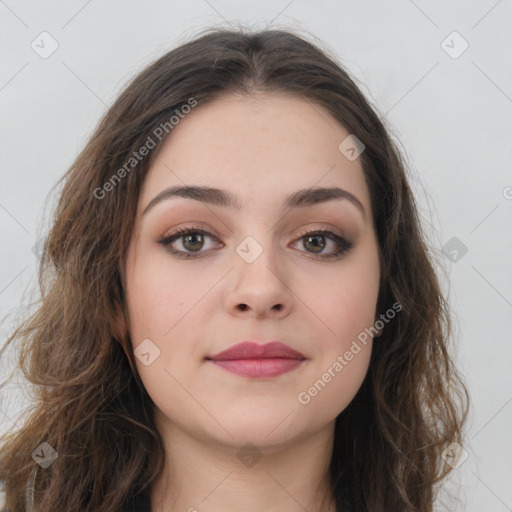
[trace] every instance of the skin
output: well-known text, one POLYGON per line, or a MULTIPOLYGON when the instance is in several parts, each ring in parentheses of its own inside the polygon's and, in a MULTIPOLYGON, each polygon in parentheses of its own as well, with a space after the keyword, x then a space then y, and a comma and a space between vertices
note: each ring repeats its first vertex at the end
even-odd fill
MULTIPOLYGON (((349 161, 337 148, 350 133, 323 108, 304 99, 263 93, 253 96, 229 95, 195 108, 173 130, 148 173, 140 195, 136 221, 124 269, 130 335, 134 348, 148 338, 161 352, 148 367, 136 358, 142 382, 155 404, 155 418, 166 448, 166 467, 151 492, 152 511, 316 511, 329 488, 327 471, 332 451, 334 420, 355 396, 367 372, 372 346, 371 337, 352 360, 306 404, 299 403, 298 394, 308 390, 350 347, 357 335, 375 323, 380 271, 377 242, 369 195, 360 160, 349 161), (232 374, 204 358, 245 340, 261 342, 278 339, 304 354, 306 359, 297 369, 273 378, 257 379, 232 374), (166 187, 187 184, 223 188, 239 195, 244 206, 238 211, 185 198, 168 198, 141 215, 148 203, 166 187), (338 186, 354 194, 364 206, 365 216, 348 200, 336 200, 293 210, 283 210, 284 197, 301 188, 338 186), (187 235, 171 243, 174 249, 190 253, 200 246, 200 257, 180 260, 158 241, 182 226, 207 229, 213 236, 186 243, 187 235), (322 254, 335 253, 336 243, 321 236, 314 241, 328 244, 318 255, 303 232, 327 229, 344 236, 355 245, 338 259, 317 259, 322 254), (235 250, 247 236, 252 236, 264 251, 249 264, 235 250), (250 442, 261 457, 254 465, 244 464, 237 455, 245 444, 250 442)), ((332 503, 321 510, 335 511, 332 503)))

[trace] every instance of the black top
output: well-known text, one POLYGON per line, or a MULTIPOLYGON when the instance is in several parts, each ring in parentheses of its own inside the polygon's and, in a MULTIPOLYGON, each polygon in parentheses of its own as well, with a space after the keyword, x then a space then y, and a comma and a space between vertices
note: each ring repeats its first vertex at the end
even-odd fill
POLYGON ((130 502, 126 512, 151 512, 151 508, 150 497, 147 492, 142 492, 134 497, 130 502))

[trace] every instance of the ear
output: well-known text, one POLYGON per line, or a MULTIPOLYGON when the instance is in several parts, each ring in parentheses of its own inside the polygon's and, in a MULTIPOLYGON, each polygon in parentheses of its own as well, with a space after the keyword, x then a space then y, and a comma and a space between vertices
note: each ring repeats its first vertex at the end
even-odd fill
POLYGON ((128 328, 125 316, 123 311, 121 307, 117 301, 114 301, 116 312, 113 324, 113 335, 117 342, 121 342, 121 340, 125 339, 128 333, 128 328))

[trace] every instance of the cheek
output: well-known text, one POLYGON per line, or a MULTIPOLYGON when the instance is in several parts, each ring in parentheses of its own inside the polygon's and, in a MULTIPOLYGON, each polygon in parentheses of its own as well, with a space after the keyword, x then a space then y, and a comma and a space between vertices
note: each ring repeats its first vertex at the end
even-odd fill
POLYGON ((198 318, 207 318, 204 298, 213 285, 208 279, 199 280, 194 269, 177 271, 169 269, 169 260, 163 255, 141 251, 137 256, 136 264, 130 267, 131 271, 127 285, 127 301, 130 318, 129 328, 138 371, 146 389, 155 401, 162 396, 182 397, 183 392, 170 375, 175 376, 179 382, 185 382, 189 376, 196 374, 198 362, 202 356, 200 346, 193 342, 193 334, 199 327, 198 318), (139 356, 148 352, 151 354, 147 366, 139 356))
POLYGON ((313 296, 314 309, 317 316, 322 320, 315 323, 319 326, 313 356, 314 363, 311 368, 307 380, 298 397, 298 401, 312 421, 328 421, 334 418, 347 407, 357 393, 367 373, 372 349, 372 331, 369 329, 375 325, 377 299, 379 290, 379 270, 377 249, 359 253, 339 269, 336 276, 322 282, 322 289, 313 296))
POLYGON ((375 324, 375 309, 378 293, 378 279, 366 277, 356 273, 344 276, 336 283, 331 283, 331 291, 320 299, 318 304, 321 308, 322 329, 318 331, 310 370, 297 397, 298 402, 304 413, 313 424, 321 424, 333 420, 348 406, 357 393, 367 373, 372 351, 372 333, 369 329, 375 324))
POLYGON ((364 258, 354 256, 353 261, 339 268, 339 272, 324 280, 321 287, 316 287, 316 293, 311 297, 312 308, 320 321, 317 323, 323 336, 322 349, 329 354, 334 350, 343 350, 350 345, 350 341, 366 329, 374 325, 379 288, 379 276, 377 256, 368 255, 364 258))
POLYGON ((137 259, 137 264, 130 275, 127 299, 130 316, 130 328, 134 345, 139 340, 152 337, 165 341, 172 331, 173 327, 188 311, 204 292, 199 284, 193 277, 185 272, 170 272, 168 266, 163 265, 162 258, 144 258, 142 256, 137 259))
POLYGON ((197 286, 190 286, 190 276, 178 275, 164 270, 157 258, 144 260, 141 256, 130 277, 130 287, 127 293, 127 299, 130 317, 130 333, 138 371, 146 390, 158 406, 165 409, 166 405, 165 400, 170 398, 181 406, 177 408, 185 411, 189 397, 182 391, 180 386, 171 376, 175 376, 179 382, 184 381, 183 375, 194 374, 194 344, 178 342, 187 339, 190 327, 187 312, 193 315, 193 307, 199 300, 201 293, 197 286), (147 366, 141 357, 145 352, 150 354, 147 366))

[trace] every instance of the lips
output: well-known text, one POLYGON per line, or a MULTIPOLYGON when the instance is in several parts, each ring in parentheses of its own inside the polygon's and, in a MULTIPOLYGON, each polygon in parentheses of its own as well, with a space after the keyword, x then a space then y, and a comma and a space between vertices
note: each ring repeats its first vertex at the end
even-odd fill
POLYGON ((261 345, 254 342, 245 342, 234 345, 228 349, 213 355, 206 358, 216 365, 230 372, 238 374, 247 377, 259 378, 274 377, 290 371, 298 367, 305 359, 303 354, 280 342, 274 341, 261 345))
POLYGON ((215 361, 226 360, 266 359, 282 358, 287 359, 305 359, 303 354, 280 342, 276 341, 272 341, 264 345, 260 345, 254 342, 243 342, 235 345, 230 348, 207 358, 215 361))

